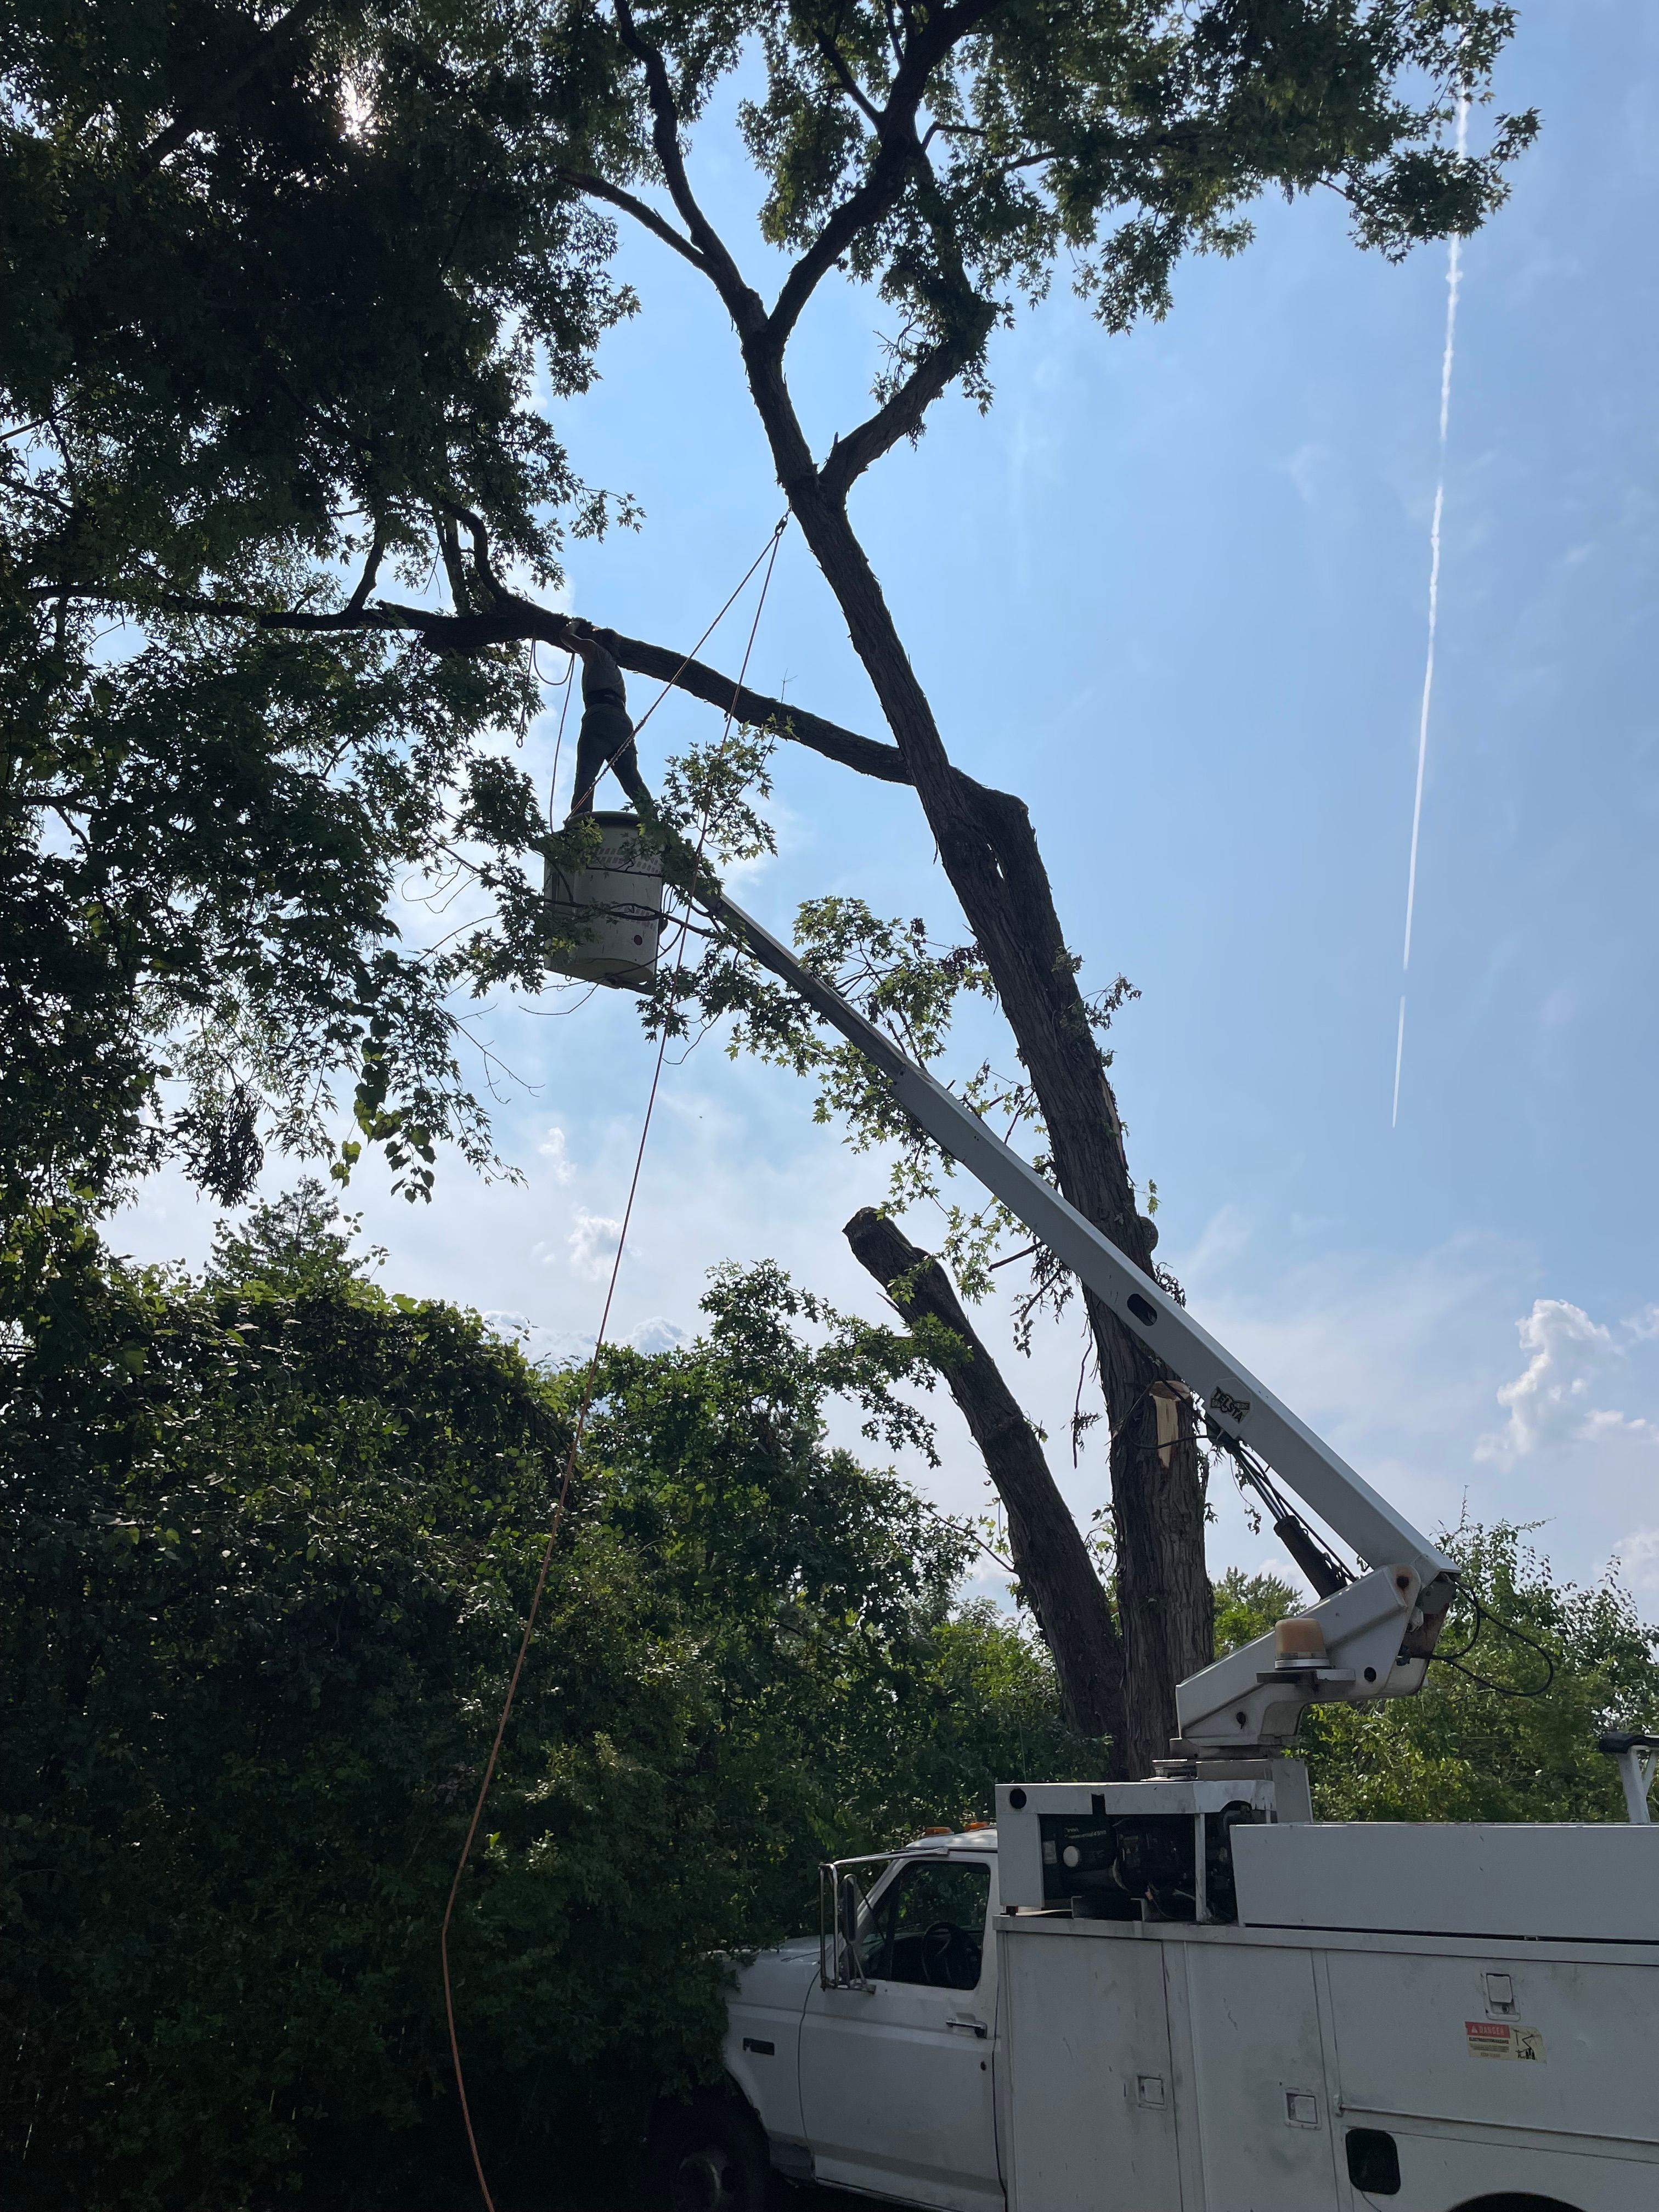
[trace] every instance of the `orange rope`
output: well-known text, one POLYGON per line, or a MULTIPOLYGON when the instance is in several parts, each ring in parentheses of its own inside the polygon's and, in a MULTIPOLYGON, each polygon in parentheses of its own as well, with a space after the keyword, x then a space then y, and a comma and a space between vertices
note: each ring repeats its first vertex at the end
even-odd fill
MULTIPOLYGON (((487 2179, 471 2113, 458 2036, 449 1959, 449 1937, 454 1908, 496 1769, 555 1550, 592 1401, 658 1095, 668 1038, 667 1022, 663 1024, 623 1215, 596 1339, 528 1613, 481 1784, 448 1895, 441 1929, 441 1957, 448 2039, 467 2140, 486 2212, 497 2212, 487 2179)), ((722 733, 722 748, 727 741, 769 592, 787 516, 770 540, 769 560, 764 550, 747 573, 744 584, 765 559, 766 573, 722 733)), ((675 946, 674 973, 680 972, 692 912, 688 903, 675 946)), ((706 816, 696 849, 700 866, 709 828, 706 816)), ((735 591, 698 643, 700 647, 738 596, 735 591)))

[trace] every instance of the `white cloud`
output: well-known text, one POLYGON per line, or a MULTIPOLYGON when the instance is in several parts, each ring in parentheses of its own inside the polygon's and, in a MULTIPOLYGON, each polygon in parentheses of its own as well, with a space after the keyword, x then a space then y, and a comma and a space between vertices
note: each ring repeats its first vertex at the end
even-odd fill
POLYGON ((516 1343, 531 1363, 565 1364, 592 1353, 593 1336, 550 1328, 521 1312, 492 1310, 483 1312, 480 1317, 495 1334, 516 1343))
MULTIPOLYGON (((1194 1314, 1400 1509, 1430 1534, 1468 1513, 1475 1520, 1535 1522, 1559 1570, 1583 1579, 1598 1575, 1615 1551, 1659 1581, 1655 1479, 1659 1471, 1659 1320, 1646 1304, 1625 1319, 1602 1319, 1563 1298, 1536 1298, 1537 1256, 1522 1243, 1466 1235, 1418 1254, 1339 1249, 1289 1266, 1239 1210, 1227 1209, 1170 1262, 1188 1288, 1194 1314), (1635 1550, 1631 1531, 1653 1533, 1655 1548, 1635 1550)), ((1211 1492, 1218 1519, 1209 1545, 1212 1565, 1256 1566, 1262 1551, 1227 1482, 1211 1492)))
MULTIPOLYGON (((1508 1467, 1537 1451, 1575 1442, 1606 1443, 1620 1437, 1654 1437, 1652 1423, 1595 1403, 1623 1358, 1624 1349, 1607 1326, 1595 1322, 1581 1308, 1565 1300, 1540 1298, 1516 1326, 1522 1352, 1529 1357, 1524 1372, 1496 1392, 1509 1417, 1505 1429, 1483 1436, 1475 1448, 1477 1459, 1508 1467)), ((1639 1340, 1652 1332, 1642 1325, 1627 1325, 1626 1334, 1639 1340)))
POLYGON ((568 1184, 574 1177, 574 1169, 568 1158, 565 1133, 557 1124, 550 1126, 538 1148, 538 1154, 549 1162, 550 1173, 555 1182, 562 1185, 568 1184))
POLYGON ((617 1219, 590 1213, 586 1208, 578 1208, 574 1226, 566 1239, 572 1267, 579 1273, 595 1279, 604 1277, 619 1247, 622 1224, 617 1219))
POLYGON ((648 1317, 632 1331, 629 1340, 635 1349, 642 1353, 651 1355, 673 1350, 689 1341, 688 1331, 664 1316, 648 1317))
POLYGON ((1622 1540, 1614 1551, 1625 1581, 1633 1589, 1642 1592, 1659 1589, 1659 1529, 1649 1528, 1636 1531, 1622 1540))

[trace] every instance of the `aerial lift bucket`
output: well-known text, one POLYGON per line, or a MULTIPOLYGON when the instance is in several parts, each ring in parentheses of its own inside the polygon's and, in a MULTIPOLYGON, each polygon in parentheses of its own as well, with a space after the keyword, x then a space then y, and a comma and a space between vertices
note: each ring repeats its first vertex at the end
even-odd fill
POLYGON ((549 965, 579 980, 643 992, 654 981, 663 919, 663 877, 660 854, 641 846, 639 818, 629 811, 596 812, 591 817, 600 831, 600 848, 589 866, 571 872, 560 868, 550 857, 545 864, 544 889, 550 921, 577 941, 555 949, 549 965))

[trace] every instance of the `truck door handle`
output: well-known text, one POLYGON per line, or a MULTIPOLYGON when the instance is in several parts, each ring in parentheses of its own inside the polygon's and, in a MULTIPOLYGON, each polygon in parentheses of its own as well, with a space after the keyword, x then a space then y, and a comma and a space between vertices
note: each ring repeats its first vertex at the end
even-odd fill
POLYGON ((948 2028, 972 2033, 978 2039, 985 2039, 988 2033, 988 2027, 983 2021, 970 2016, 956 2016, 948 2018, 945 2024, 948 2028))

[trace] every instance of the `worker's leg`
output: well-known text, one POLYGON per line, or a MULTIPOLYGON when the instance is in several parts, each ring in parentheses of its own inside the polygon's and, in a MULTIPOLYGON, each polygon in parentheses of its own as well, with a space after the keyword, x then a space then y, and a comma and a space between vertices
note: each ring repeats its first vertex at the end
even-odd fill
POLYGON ((591 708, 584 714, 578 745, 571 814, 586 814, 595 810, 595 788, 607 770, 612 771, 636 805, 647 797, 639 772, 631 723, 624 710, 606 704, 591 708))

